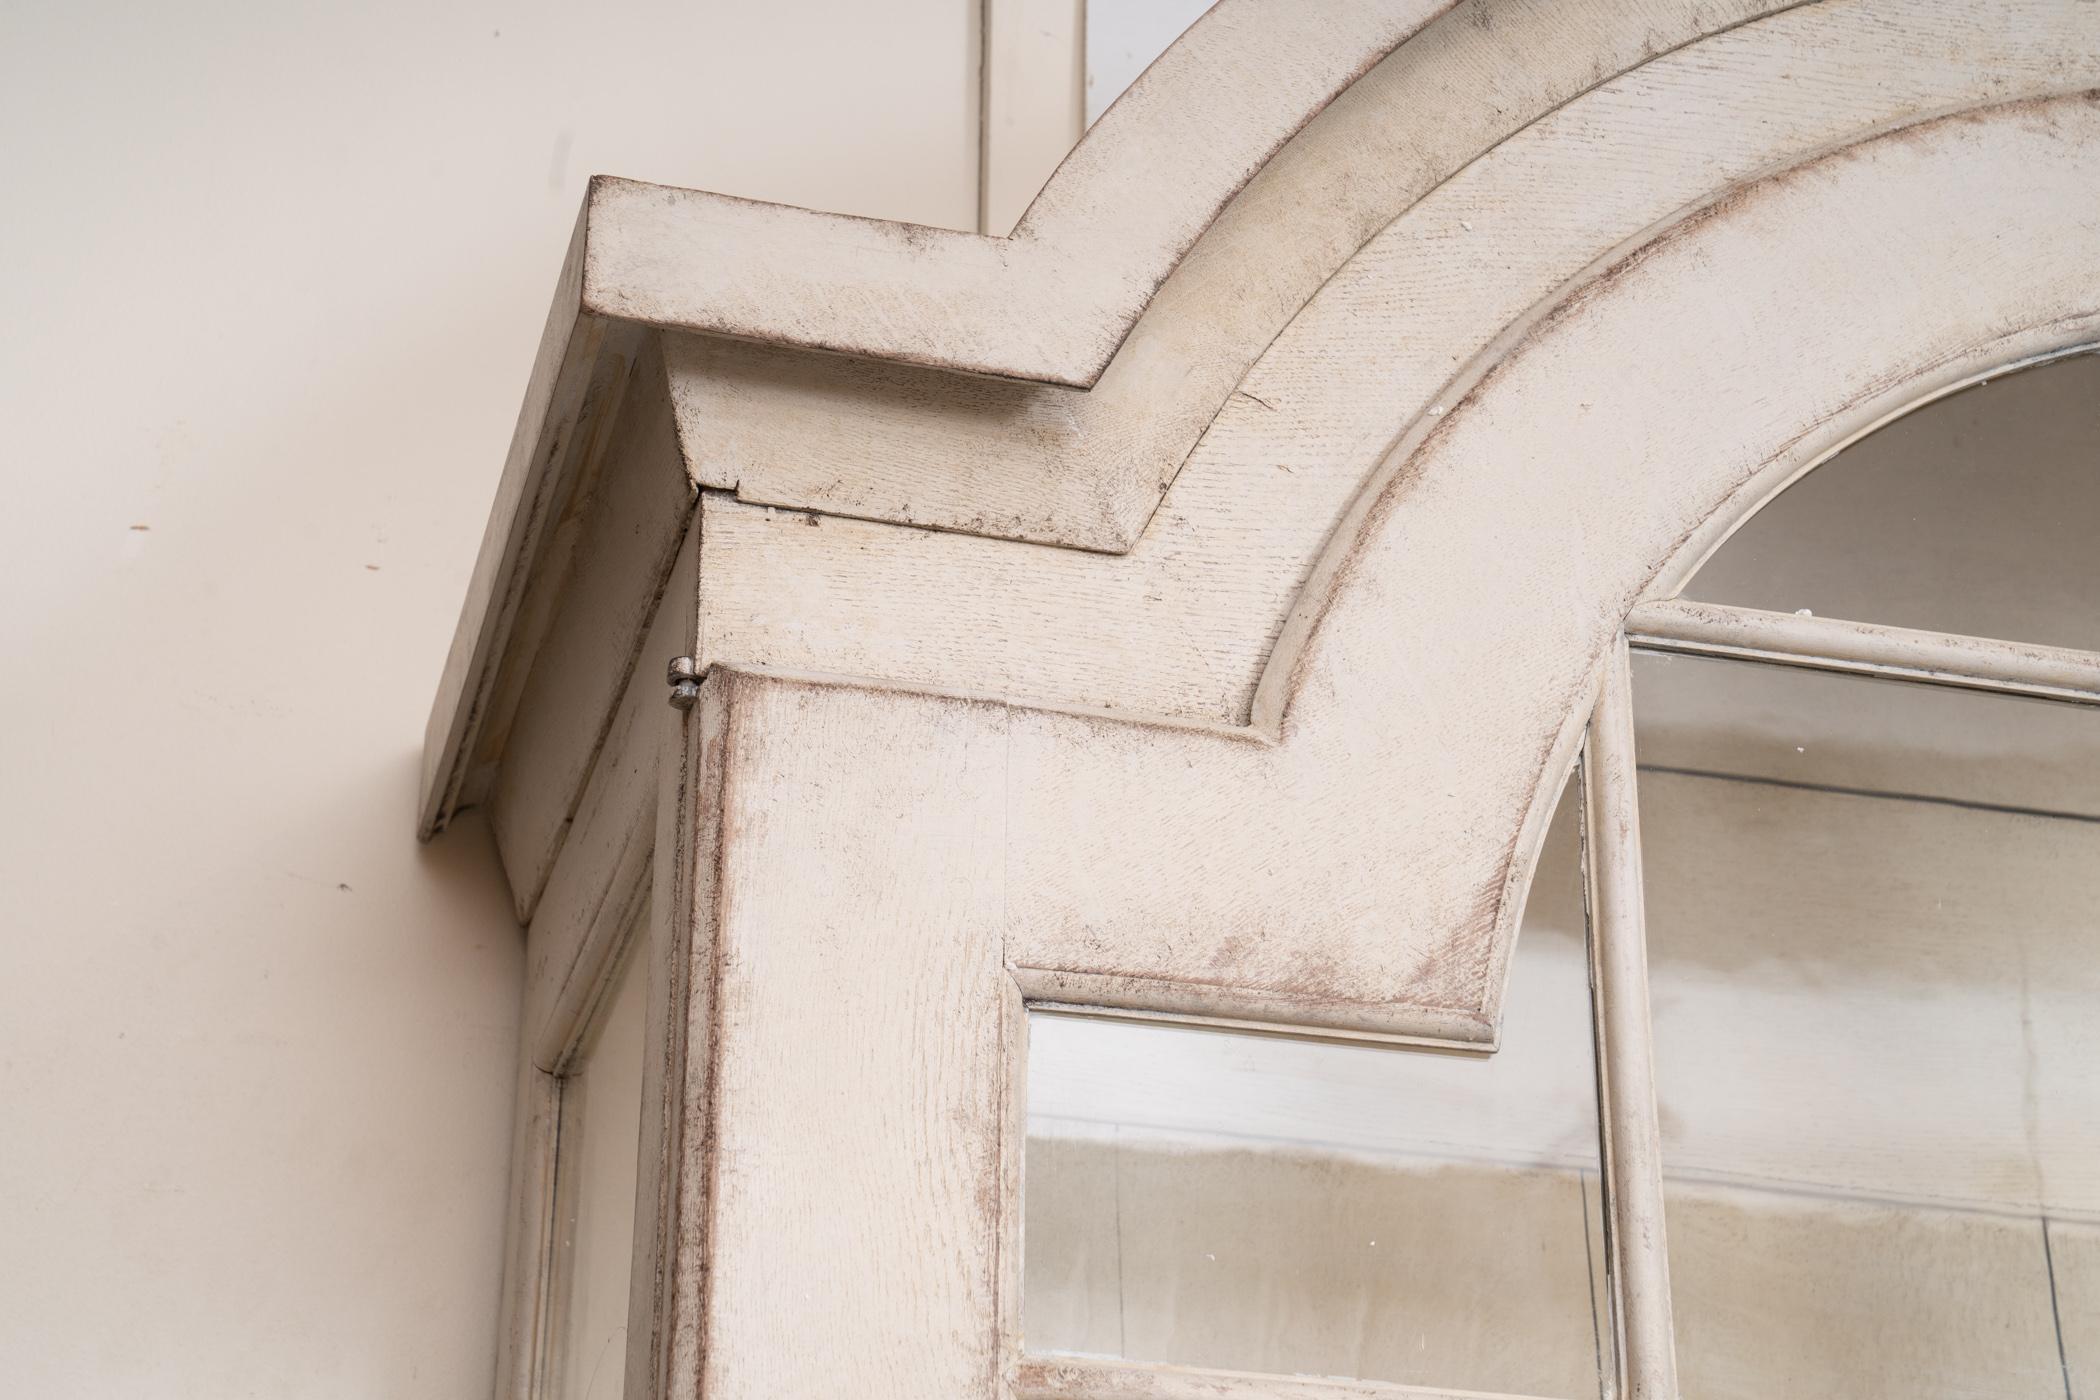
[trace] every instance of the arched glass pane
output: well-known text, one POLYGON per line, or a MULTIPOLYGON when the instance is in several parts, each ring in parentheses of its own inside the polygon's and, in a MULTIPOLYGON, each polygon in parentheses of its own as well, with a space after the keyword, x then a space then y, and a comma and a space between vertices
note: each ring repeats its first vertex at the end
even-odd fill
POLYGON ((1926 406, 1864 438, 1797 482, 1749 520, 1707 563, 1683 592, 1690 599, 1777 611, 1796 611, 1911 628, 2100 650, 2100 355, 2084 354, 2008 375, 1926 406))
POLYGON ((2053 1400, 2100 1386, 2100 710, 1726 661, 1646 656, 1635 660, 1651 986, 1673 1292, 1684 1394, 1706 1400, 1757 1397, 2053 1400))
POLYGON ((1531 892, 1508 991, 1501 1048, 1491 1057, 1231 1034, 1165 1025, 1041 1015, 1031 1017, 1023 1318, 1025 1347, 1255 1372, 1343 1376, 1541 1396, 1594 1396, 1610 1345, 1603 1293, 1595 1081, 1573 801, 1564 801, 1531 892))

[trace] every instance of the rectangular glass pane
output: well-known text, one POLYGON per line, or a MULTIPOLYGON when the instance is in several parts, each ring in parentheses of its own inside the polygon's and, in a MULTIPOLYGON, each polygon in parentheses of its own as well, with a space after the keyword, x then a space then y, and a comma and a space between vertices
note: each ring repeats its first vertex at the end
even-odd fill
POLYGON ((1705 1400, 1755 1397, 2056 1400, 2100 1385, 2100 855, 2100 712, 2077 707, 1737 662, 1646 656, 1635 658, 1651 983, 1673 1292, 1683 1393, 1705 1400))
MULTIPOLYGON (((559 1217, 556 1234, 556 1349, 551 1368, 559 1400, 615 1400, 623 1393, 627 1322, 635 1229, 648 961, 630 947, 591 1029, 577 1068, 562 1080, 556 1178, 559 1217)), ((647 939, 646 916, 629 944, 647 939)))
POLYGON ((1487 1056, 1225 1033, 1185 1027, 1038 1014, 1031 1017, 1023 1318, 1026 1348, 1268 1373, 1340 1376, 1543 1396, 1597 1396, 1600 1352, 1608 1354, 1590 1010, 1573 801, 1563 801, 1535 881, 1515 955, 1499 1051, 1487 1056))

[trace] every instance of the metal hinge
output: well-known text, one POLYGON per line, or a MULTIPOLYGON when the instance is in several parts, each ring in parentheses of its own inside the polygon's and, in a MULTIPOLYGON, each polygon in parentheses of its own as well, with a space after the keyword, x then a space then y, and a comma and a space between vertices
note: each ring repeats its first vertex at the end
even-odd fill
POLYGON ((671 659, 667 668, 667 681, 671 688, 670 705, 682 711, 690 710, 698 698, 703 671, 692 656, 679 656, 671 659))

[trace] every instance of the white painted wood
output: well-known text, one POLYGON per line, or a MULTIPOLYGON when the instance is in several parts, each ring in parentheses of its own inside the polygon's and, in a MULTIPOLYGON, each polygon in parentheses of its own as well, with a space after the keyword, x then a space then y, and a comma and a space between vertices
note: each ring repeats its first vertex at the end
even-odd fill
POLYGON ((1626 641, 1620 636, 1610 649, 1583 751, 1584 841, 1598 1046, 1598 1085, 1607 1189, 1607 1251, 1613 1287, 1619 1392, 1635 1400, 1675 1400, 1677 1384, 1653 1050, 1651 1038, 1633 699, 1626 641))
POLYGON ((1645 650, 1768 662, 2084 704, 2100 704, 2100 654, 1991 639, 1953 636, 1808 615, 1776 613, 1680 600, 1657 600, 1633 609, 1625 623, 1629 641, 1645 650))
MULTIPOLYGON (((1249 147, 1253 130, 1299 130, 1309 105, 1430 18, 1429 7, 1222 7, 1118 105, 1159 149, 1092 139, 1005 242, 830 220, 625 184, 596 187, 580 297, 589 314, 770 341, 744 361, 715 339, 668 344, 683 452, 706 455, 690 636, 708 674, 656 815, 586 842, 587 814, 627 809, 614 719, 538 908, 555 985, 585 971, 609 890, 642 882, 649 831, 669 831, 664 1038, 650 1099, 667 1123, 637 1198, 658 1203, 647 1382, 668 1395, 995 1395, 1018 1380, 1018 1041, 1023 996, 1291 1031, 1495 1045, 1522 900, 1609 655, 1617 681, 1592 733, 1593 835, 1632 852, 1622 624, 1637 604, 1667 597, 1752 508, 1865 430, 1975 375, 2100 338, 2100 228, 2085 212, 2100 178, 2100 26, 2089 7, 2035 2, 2017 10, 1834 1, 1739 26, 1653 59, 1623 31, 1549 53, 1562 104, 1512 135, 1466 66, 1457 26, 1363 79, 1302 145, 1249 147), (1137 305, 1178 335, 1261 360, 1182 400, 1180 425, 1140 452, 1097 422, 1094 466, 1041 428, 1133 367, 1127 424, 1192 362, 1161 342, 1098 333, 1137 305), (1406 199, 1306 207, 1352 132, 1376 131, 1403 86, 1414 114, 1468 134, 1428 155, 1406 199), (782 511, 736 500, 738 452, 786 442, 794 422, 815 494, 782 511), (1221 132, 1210 108, 1166 101, 1195 72, 1220 77, 1254 116, 1221 132), (960 390, 941 369, 1037 374, 1062 400, 960 390), (828 377, 808 349, 872 352, 904 362, 862 382, 828 377), (1012 272, 1033 247, 1080 260, 1086 285, 1012 272), (992 478, 1025 459, 1067 479, 1032 497, 992 478), (1075 191, 1142 191, 1160 198, 1074 213, 1075 191), (1029 533, 1127 557, 981 537, 1029 533), (1177 477, 1158 454, 1206 434, 1177 477), (1289 273, 1264 283, 1263 248, 1292 253, 1289 273), (1257 317, 1219 311, 1281 289, 1257 317)), ((1636 984, 1638 905, 1623 858, 1598 871, 1618 1253, 1630 1394, 1674 1393, 1636 984)), ((502 526, 498 556, 453 689, 484 699, 438 722, 437 788, 506 758, 502 742, 572 552, 502 526)), ((1085 1368, 1071 1384, 1140 1395, 1277 1393, 1275 1380, 1085 1368)), ((1714 19, 1671 5, 1681 42, 1714 19)), ((508 781, 545 799, 525 759, 508 781)))
POLYGON ((889 696, 850 687, 799 686, 717 671, 706 683, 725 707, 714 925, 711 1107, 706 1120, 707 1233, 699 1392, 713 1399, 827 1395, 843 1387, 897 1396, 992 1396, 1003 1361, 999 1298, 1010 1021, 997 929, 1002 903, 1004 712, 998 705, 889 696))
POLYGON ((1017 1400, 1518 1400, 1475 1392, 1390 1385, 1370 1382, 1250 1374, 1169 1366, 1146 1366, 1094 1358, 1033 1358, 1020 1365, 1013 1392, 1017 1400))
MULTIPOLYGON (((1697 34, 1676 5, 1612 26, 1551 7, 1503 15, 1496 27, 1436 24, 1325 111, 1200 243, 1138 329, 1180 327, 1085 395, 1052 395, 1039 413, 964 382, 886 370, 862 388, 829 380, 856 362, 754 349, 743 369, 730 342, 715 344, 704 398, 687 404, 684 449, 703 480, 822 509, 1085 542, 1090 536, 1056 520, 1103 522, 1092 538, 1108 548, 1146 528, 1129 565, 1114 566, 845 528, 823 547, 776 532, 802 520, 737 515, 717 557, 720 626, 761 627, 784 596, 816 602, 786 637, 753 638, 751 653, 775 664, 1165 714, 1242 718, 1269 641, 1338 515, 1402 424, 1428 408, 1453 367, 1619 242, 1748 175, 1885 125, 1999 96, 2051 90, 2100 69, 2100 25, 2089 8, 2038 0, 2017 11, 1821 4, 1727 30, 1582 96, 1599 42, 1606 73, 1697 34), (1452 122, 1437 73, 1459 68, 1518 85, 1490 105, 1568 104, 1476 159, 1507 127, 1452 122), (1329 208, 1299 186, 1329 176, 1358 185, 1367 149, 1390 151, 1373 168, 1431 172, 1343 209, 1295 251, 1277 233, 1329 208), (1359 256, 1279 339, 1275 327, 1383 220, 1459 165, 1464 168, 1359 256), (957 608, 923 616, 883 609, 875 600, 938 573, 957 608), (1645 151, 1638 179, 1594 182, 1582 152, 1620 147, 1645 151), (1217 425, 1155 517, 1158 492, 1215 414, 1217 425), (963 676, 942 649, 1003 658, 992 674, 963 676), (1003 482, 1070 495, 1073 507, 1009 497, 1003 482), (1244 395, 1226 398, 1249 356, 1275 341, 1244 395), (1126 641, 1100 647, 1101 617, 1119 617, 1126 641), (1454 144, 1425 155, 1419 133, 1446 133, 1454 144), (1887 65, 1872 84, 1852 80, 1867 61, 1887 65), (1537 89, 1519 75, 1567 64, 1537 89), (1286 279, 1249 296, 1249 275, 1286 279), (1551 216, 1515 221, 1510 210, 1546 207, 1551 216), (1490 34, 1518 47, 1478 49, 1490 34)), ((431 759, 463 742, 462 679, 445 690, 431 759)), ((703 348, 695 340, 671 346, 673 361, 703 348)), ((483 744, 481 765, 500 757, 501 743, 483 744)))
POLYGON ((1310 1039, 1216 1033, 1139 1018, 1036 1014, 1030 1021, 1028 1111, 1037 1135, 1089 1134, 1111 1129, 1141 1138, 1289 1145, 1308 1152, 1387 1158, 1437 1155, 1516 1166, 1595 1170, 1597 1146, 1586 943, 1576 795, 1572 788, 1560 804, 1527 899, 1518 953, 1512 965, 1507 1017, 1510 1035, 1493 1053, 1424 1053, 1310 1039))
MULTIPOLYGON (((562 1299, 555 1265, 560 1075, 570 1072, 623 955, 632 958, 647 990, 639 1140, 635 1145, 633 1277, 630 1281, 625 1367, 629 1400, 650 1400, 673 1392, 666 1387, 675 1317, 672 1287, 681 1235, 679 1153, 686 1110, 687 980, 683 974, 691 939, 689 819, 682 801, 690 765, 681 717, 667 705, 662 677, 638 666, 625 673, 623 695, 528 933, 519 1097, 507 1242, 498 1395, 506 1400, 539 1400, 556 1394, 560 1356, 553 1344, 562 1299), (652 854, 660 845, 668 856, 654 875, 652 854)), ((689 540, 650 615, 643 655, 689 649, 694 629, 693 540, 689 540)))
POLYGON ((503 764, 486 798, 491 823, 523 920, 529 921, 614 714, 683 538, 696 494, 682 465, 666 401, 661 358, 652 344, 644 348, 624 384, 605 448, 590 461, 565 510, 564 528, 573 535, 568 570, 571 581, 555 606, 503 740, 503 764))
MULTIPOLYGON (((1424 901, 1470 887, 1473 910, 1493 909, 1499 882, 1469 883, 1459 875, 1472 850, 1531 852, 1543 804, 1587 706, 1588 669, 1633 599, 1679 550, 1696 556, 1702 524, 1724 529, 1736 491, 1750 500, 1921 390, 1905 362, 1944 382, 1965 377, 1962 346, 1970 344, 1982 259, 1944 195, 1957 175, 1989 185, 1999 214, 2025 207, 2001 236, 2028 240, 2089 176, 2070 173, 2090 158, 2070 131, 2093 123, 2089 104, 2077 100, 1941 124, 1822 162, 1815 181, 1780 180, 1748 190, 1727 210, 1638 255, 1599 291, 1545 326, 1435 432, 1389 466, 1393 495, 1368 497, 1326 579, 1315 579, 1269 670, 1256 721, 1281 722, 1281 746, 1242 745, 1200 778, 1184 778, 1197 737, 1124 753, 1078 743, 1085 721, 1048 719, 1015 730, 1075 758, 1056 802, 1026 807, 1045 855, 1017 855, 1011 867, 1031 895, 1070 883, 1043 935, 1029 930, 1015 960, 1034 967, 1049 947, 1100 946, 1106 928, 1128 928, 1126 969, 1218 976, 1223 945, 1251 988, 1276 985, 1289 927, 1331 951, 1333 930, 1356 921, 1389 969, 1422 953, 1390 922, 1374 938, 1365 915, 1269 899, 1240 872, 1290 869, 1308 891, 1363 890, 1368 850, 1350 861, 1337 834, 1359 828, 1304 808, 1243 840, 1205 817, 1239 807, 1235 771, 1263 792, 1319 790, 1325 812, 1392 810, 1395 790, 1409 794, 1401 828, 1423 833, 1420 853, 1401 857, 1403 836, 1378 843, 1380 869, 1409 869, 1398 905, 1421 911, 1419 929, 1450 928, 1424 901), (1950 290, 1897 338, 1862 333, 1886 305, 1818 232, 1829 218, 1888 227, 1888 240, 1863 238, 1881 266, 1922 253, 1945 271, 1912 270, 1950 290), (1527 815, 1484 831, 1481 804, 1490 793, 1519 794, 1527 815), (1610 368, 1609 344, 1667 356, 1634 381, 1610 368), (1104 900, 1097 872, 1119 866, 1148 873, 1104 900), (1770 358, 1784 346, 1801 377, 1775 392, 1770 358), (1361 726, 1347 715, 1406 713, 1404 733, 1361 726), (1549 423, 1558 470, 1542 477, 1531 465, 1549 423), (1473 836, 1458 844, 1439 836, 1442 810, 1473 836), (1332 743, 1316 783, 1296 764, 1332 743), (2044 150, 2061 154, 2060 184, 2039 175, 2044 150), (1843 188, 1844 213, 1807 209, 1843 188), (1110 792, 1120 819, 1111 831, 1097 817, 1110 792), (1381 748, 1400 766, 1380 785, 1381 748), (1227 943, 1262 929, 1257 950, 1227 943), (1716 322, 1733 322, 1743 334, 1712 337, 1716 322), (1481 541, 1478 554, 1449 547, 1460 538, 1481 541)), ((2019 336, 1969 351, 1973 363, 2027 354, 2019 336)), ((1456 971, 1441 960, 1410 975, 1425 988, 1456 971)), ((2076 341, 2084 332, 2055 318, 2039 335, 2076 341)), ((2065 297, 2088 295, 2066 267, 2065 297)))
POLYGON ((1568 1396, 1598 1394, 1602 1243, 1595 1071, 1575 800, 1564 800, 1529 900, 1512 970, 1504 1044, 1492 1054, 1438 1053, 1062 1015, 1030 1017, 1023 1343, 1029 1352, 1104 1353, 1136 1361, 1568 1396))
MULTIPOLYGON (((1370 236, 1484 152, 1603 80, 1769 6, 1769 0, 1734 0, 1723 6, 1500 4, 1490 25, 1474 22, 1478 6, 1462 5, 1435 20, 1310 121, 1217 218, 1151 301, 1108 367, 1084 395, 1050 387, 965 378, 847 357, 811 357, 717 338, 675 337, 669 347, 690 457, 702 480, 752 501, 1112 552, 1132 549, 1191 450, 1277 333, 1370 236), (1453 107, 1446 75, 1455 71, 1478 100, 1453 107), (843 451, 857 463, 850 474, 820 468, 843 451)), ((1565 277, 1641 224, 1622 225, 1566 266, 1565 277)), ((1802 133, 1790 123, 1752 143, 1781 149, 1802 133)), ((1740 79, 1779 84, 1778 71, 1747 66, 1740 79)), ((1979 51, 1974 72, 1990 71, 1996 56, 1979 51)), ((1439 286, 1451 278, 1441 267, 1424 280, 1439 286)), ((1908 99, 1902 88, 1868 103, 1908 99)), ((1665 197, 1648 219, 1674 207, 1665 197)))
POLYGON ((622 942, 626 945, 612 984, 574 1052, 574 1063, 560 1085, 560 1126, 557 1134, 554 1322, 547 1394, 550 1400, 617 1400, 626 1391, 632 1264, 638 1233, 636 1180, 643 1132, 643 1068, 647 1029, 648 957, 634 946, 648 943, 646 907, 622 942))
MULTIPOLYGON (((801 517, 708 502, 713 528, 711 646, 789 668, 885 676, 905 683, 1193 719, 1243 722, 1274 638, 1342 514, 1398 438, 1424 435, 1459 396, 1517 337, 1636 240, 1754 173, 1920 114, 2062 83, 2067 65, 2100 76, 2100 12, 2047 2, 2007 22, 2001 12, 1820 5, 1750 24, 1644 66, 1557 111, 1466 168, 1368 245, 1278 338, 1216 419, 1127 559, 1111 560, 832 520, 812 531, 801 517), (1642 150, 1637 178, 1597 182, 1596 150, 1642 150), (886 606, 938 577, 943 607, 923 612, 886 606), (1891 73, 1869 85, 1851 80, 1865 50, 1891 56, 1891 73)), ((1030 445, 1060 431, 1055 418, 986 407, 913 429, 916 459, 977 467, 1001 441, 1030 445), (950 442, 950 427, 981 422, 1000 431, 950 442)), ((783 399, 772 422, 816 425, 804 460, 878 465, 892 454, 877 441, 890 410, 842 419, 844 399, 825 395, 799 414, 783 399)), ((1085 434, 1029 472, 1031 480, 1065 482, 1073 456, 1133 440, 1089 421, 1085 434)), ((899 380, 884 404, 913 403, 925 388, 899 380)), ((1157 394, 1133 399, 1151 419, 1172 416, 1157 394)), ((1523 502, 1553 485, 1526 478, 1509 499, 1523 502)), ((1863 334, 1880 313, 1863 307, 1851 323, 1863 334)), ((896 498, 926 500, 924 474, 896 498)), ((1236 289, 1237 270, 1218 268, 1219 286, 1236 289)))
MULTIPOLYGON (((637 664, 626 672, 621 705, 609 724, 601 752, 578 803, 572 828, 534 917, 527 959, 525 1038, 542 1069, 559 1073, 608 977, 622 934, 648 894, 663 760, 662 733, 668 692, 658 666, 637 664)), ((653 613, 640 654, 674 656, 691 628, 692 556, 698 542, 689 539, 672 571, 672 582, 653 613)))
POLYGON ((1082 44, 1086 0, 984 0, 983 147, 981 155, 979 233, 1006 237, 1082 134, 1082 44))
MULTIPOLYGON (((715 933, 723 839, 721 796, 727 760, 723 687, 705 687, 690 712, 664 711, 668 718, 656 807, 658 858, 652 906, 661 913, 652 952, 658 960, 651 1001, 654 1052, 645 1067, 644 1099, 657 1130, 656 1142, 642 1156, 637 1200, 655 1202, 655 1229, 635 1258, 636 1314, 648 1323, 632 1330, 628 1366, 633 1400, 699 1394, 709 1270, 709 1203, 714 1181, 714 1015, 721 970, 715 933)), ((693 631, 696 594, 674 592, 688 639, 693 631)))
MULTIPOLYGON (((1013 911, 1011 960, 1031 977, 1082 977, 1093 1003, 1400 1034, 1439 1017, 1447 1033, 1491 1037, 1514 907, 1585 715, 1594 665, 1630 604, 1699 557, 1754 502, 1890 413, 1989 367, 2092 338, 2092 228, 2064 215, 2095 178, 2091 105, 2072 97, 1935 122, 1820 158, 1811 176, 1774 176, 1631 253, 1516 345, 1473 392, 1403 440, 1339 529, 1270 656, 1245 737, 1127 727, 1103 716, 1038 714, 1015 726, 1012 878, 1030 907, 1013 911), (1897 275, 1940 291, 1894 311, 1877 288, 1897 275), (2017 262, 1985 254, 2009 239, 2030 250, 2017 262), (1262 823, 1219 822, 1231 811, 1264 812, 1262 823)), ((900 672, 862 642, 907 633, 913 614, 893 607, 833 630, 848 609, 783 537, 750 554, 724 543, 726 508, 707 513, 708 559, 748 562, 764 596, 739 591, 734 568, 705 580, 705 660, 779 664, 817 649, 840 665, 913 685, 1004 692, 1003 671, 972 666, 973 579, 940 571, 904 537, 847 536, 895 578, 863 581, 865 597, 938 597, 946 668, 900 672), (718 622, 762 611, 767 623, 724 638, 718 622)), ((1090 653, 1057 653, 1050 638, 1019 625, 1005 635, 1077 672, 1112 645, 1103 636, 1092 613, 1090 653)), ((783 522, 814 542, 850 526, 783 522)), ((942 535, 940 548, 967 552, 976 542, 942 535)))
POLYGON ((558 1071, 568 1068, 591 1012, 606 992, 611 967, 640 909, 645 907, 658 751, 651 731, 617 723, 609 740, 611 752, 578 813, 577 839, 558 869, 527 936, 527 972, 506 1245, 496 1393, 500 1400, 539 1400, 552 1392, 553 1333, 558 1295, 555 1272, 556 1148, 560 1116, 558 1071))
POLYGON ((1275 149, 1370 65, 1449 6, 1449 0, 1311 0, 1289 5, 1227 0, 1154 65, 1069 159, 1007 240, 847 218, 623 180, 594 180, 585 217, 589 233, 580 296, 591 313, 646 324, 1083 388, 1092 384, 1161 281, 1210 221, 1275 149))
POLYGON ((495 1400, 536 1400, 544 1393, 546 1329, 551 1317, 556 1134, 558 1123, 559 1091, 557 1077, 538 1068, 527 1054, 521 1054, 516 1099, 494 1387, 495 1400))
POLYGON ((501 750, 501 736, 564 572, 565 553, 555 536, 565 495, 607 427, 607 413, 638 338, 630 331, 579 311, 585 231, 580 223, 563 266, 480 551, 428 725, 419 788, 419 835, 433 835, 460 803, 477 799, 501 750))

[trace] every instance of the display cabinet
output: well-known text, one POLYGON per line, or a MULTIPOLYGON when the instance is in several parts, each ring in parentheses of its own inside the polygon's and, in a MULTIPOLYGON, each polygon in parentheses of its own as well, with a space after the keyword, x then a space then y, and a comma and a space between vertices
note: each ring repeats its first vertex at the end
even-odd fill
POLYGON ((2072 0, 1568 4, 1222 0, 1104 113, 1005 238, 873 222, 613 179, 593 182, 564 270, 428 737, 422 831, 485 808, 528 936, 501 1396, 1055 1398, 2057 1394, 2100 1371, 2098 789, 2100 437, 2100 7, 2072 0))

